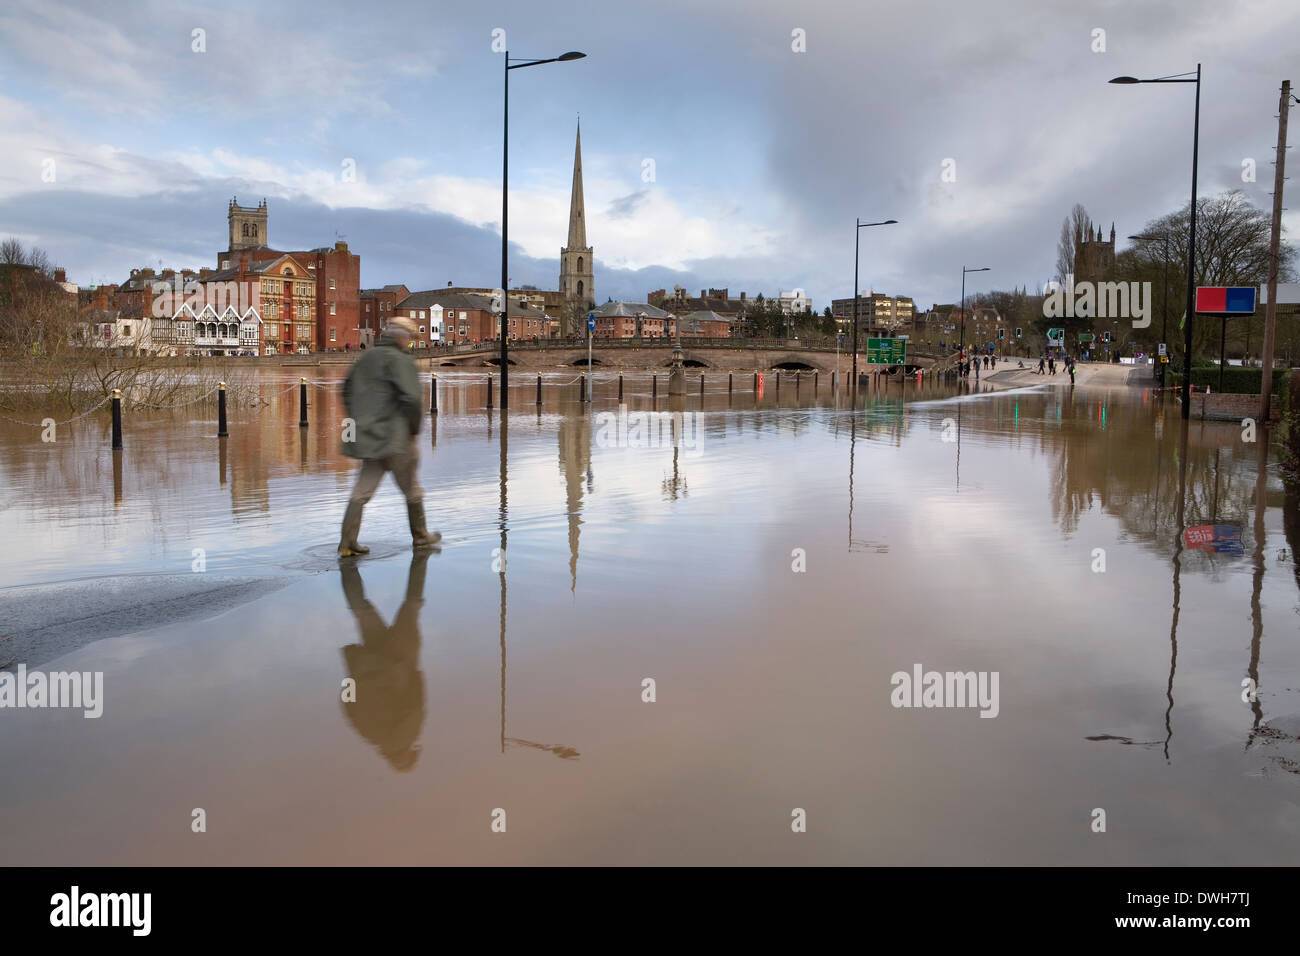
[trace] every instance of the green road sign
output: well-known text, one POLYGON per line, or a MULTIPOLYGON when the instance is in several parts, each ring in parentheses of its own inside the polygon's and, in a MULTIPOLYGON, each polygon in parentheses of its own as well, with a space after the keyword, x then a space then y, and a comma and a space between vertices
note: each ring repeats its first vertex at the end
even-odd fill
POLYGON ((870 364, 886 364, 891 365, 904 363, 906 354, 906 339, 894 338, 867 338, 866 361, 870 364))
POLYGON ((1078 341, 1081 343, 1088 343, 1093 341, 1094 337, 1093 333, 1078 333, 1078 341))

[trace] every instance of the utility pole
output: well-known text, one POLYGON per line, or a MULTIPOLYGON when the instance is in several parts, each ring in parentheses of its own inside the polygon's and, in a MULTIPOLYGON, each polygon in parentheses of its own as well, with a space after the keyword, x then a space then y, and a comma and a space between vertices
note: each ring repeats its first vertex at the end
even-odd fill
POLYGON ((1268 298, 1266 306, 1266 323, 1261 372, 1261 401, 1260 422, 1268 422, 1271 410, 1272 384, 1272 374, 1277 306, 1277 290, 1280 256, 1281 217, 1283 209, 1283 195, 1288 113, 1291 96, 1290 80, 1282 82, 1279 112, 1279 121, 1275 168, 1275 178, 1270 246, 1270 261, 1268 281, 1268 298))

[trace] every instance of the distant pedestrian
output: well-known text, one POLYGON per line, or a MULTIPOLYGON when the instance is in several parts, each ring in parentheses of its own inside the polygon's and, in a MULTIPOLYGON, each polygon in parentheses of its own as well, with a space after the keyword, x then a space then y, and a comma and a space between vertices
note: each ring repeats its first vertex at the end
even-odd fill
POLYGON ((442 537, 437 533, 430 534, 426 529, 422 490, 418 482, 418 436, 422 421, 422 395, 415 364, 408 351, 417 326, 407 318, 393 318, 373 348, 354 362, 342 387, 347 416, 354 421, 352 439, 343 441, 343 454, 363 460, 345 512, 338 551, 341 557, 367 554, 370 550, 357 542, 364 506, 372 497, 385 473, 391 472, 406 500, 413 548, 422 549, 434 546, 442 537))
POLYGON ((1045 357, 1040 355, 1040 360, 1037 367, 1036 374, 1044 374, 1045 368, 1045 357))

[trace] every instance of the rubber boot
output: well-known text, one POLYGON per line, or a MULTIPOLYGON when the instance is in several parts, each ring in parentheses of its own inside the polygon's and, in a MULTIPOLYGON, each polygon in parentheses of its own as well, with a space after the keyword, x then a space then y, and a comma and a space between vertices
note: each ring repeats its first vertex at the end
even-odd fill
POLYGON ((363 555, 369 553, 370 549, 357 543, 364 505, 360 502, 349 501, 343 520, 341 538, 338 548, 338 554, 343 557, 363 555))
POLYGON ((433 547, 439 543, 442 537, 440 533, 436 532, 431 533, 427 531, 423 502, 408 502, 408 516, 413 545, 415 550, 433 547))

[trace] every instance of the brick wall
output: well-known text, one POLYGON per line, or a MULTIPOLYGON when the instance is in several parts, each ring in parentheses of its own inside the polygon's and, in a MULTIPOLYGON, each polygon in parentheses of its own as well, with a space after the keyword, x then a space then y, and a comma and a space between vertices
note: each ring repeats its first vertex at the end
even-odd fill
MULTIPOLYGON (((1203 389, 1198 393, 1193 393, 1191 418, 1238 422, 1246 418, 1257 418, 1261 400, 1259 395, 1223 393, 1206 395, 1203 389)), ((1280 409, 1278 396, 1276 392, 1272 395, 1270 419, 1274 421, 1278 420, 1280 409)))

